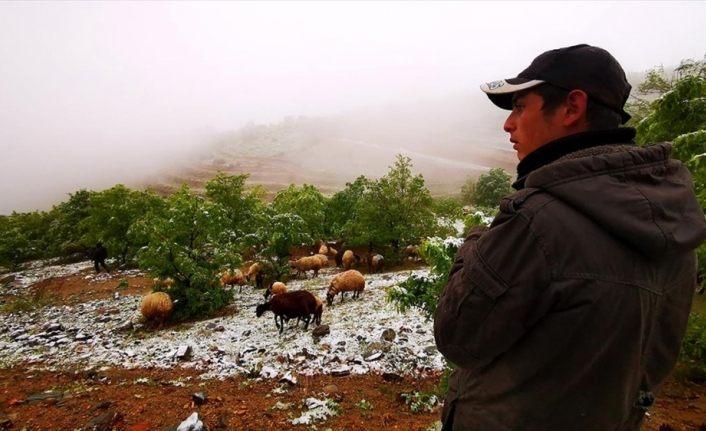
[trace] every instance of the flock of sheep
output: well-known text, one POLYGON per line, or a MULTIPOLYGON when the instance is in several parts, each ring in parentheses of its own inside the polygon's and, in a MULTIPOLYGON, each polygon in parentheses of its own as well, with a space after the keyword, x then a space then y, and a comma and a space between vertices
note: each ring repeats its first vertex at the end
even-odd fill
MULTIPOLYGON (((312 320, 317 325, 321 323, 321 317, 323 310, 323 301, 317 296, 306 290, 288 291, 287 287, 282 281, 275 281, 266 287, 265 296, 266 303, 256 306, 256 314, 258 318, 269 310, 274 314, 276 328, 282 333, 285 325, 290 319, 297 318, 297 325, 302 319, 305 323, 305 331, 312 320)), ((318 253, 290 261, 291 268, 296 271, 295 277, 312 270, 314 277, 318 276, 319 269, 329 266, 329 257, 333 257, 344 270, 332 278, 326 293, 327 304, 331 306, 336 295, 341 292, 342 300, 346 292, 353 292, 353 299, 358 298, 365 288, 365 279, 362 273, 351 268, 360 264, 362 259, 351 250, 347 250, 341 255, 333 248, 324 244, 320 246, 318 253)), ((141 313, 148 322, 156 322, 161 326, 171 314, 174 304, 167 293, 175 281, 170 278, 162 279, 154 279, 155 287, 162 291, 153 292, 143 298, 140 308, 141 313)), ((221 286, 238 286, 242 291, 242 286, 254 280, 257 287, 264 287, 264 271, 263 264, 255 262, 245 271, 229 269, 219 274, 221 286)), ((369 273, 382 272, 385 262, 383 255, 370 252, 366 258, 369 273)), ((413 257, 418 254, 415 246, 409 246, 403 250, 406 255, 413 257)))

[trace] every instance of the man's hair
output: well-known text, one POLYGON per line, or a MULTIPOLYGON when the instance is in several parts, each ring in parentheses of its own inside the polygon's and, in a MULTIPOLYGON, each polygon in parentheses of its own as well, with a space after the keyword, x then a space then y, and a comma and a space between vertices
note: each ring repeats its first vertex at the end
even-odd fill
MULTIPOLYGON (((586 111, 586 119, 589 130, 599 130, 618 128, 622 122, 621 115, 617 112, 596 101, 589 96, 586 111)), ((542 97, 543 101, 542 110, 546 116, 552 113, 566 100, 570 91, 550 84, 543 84, 529 90, 542 97)))

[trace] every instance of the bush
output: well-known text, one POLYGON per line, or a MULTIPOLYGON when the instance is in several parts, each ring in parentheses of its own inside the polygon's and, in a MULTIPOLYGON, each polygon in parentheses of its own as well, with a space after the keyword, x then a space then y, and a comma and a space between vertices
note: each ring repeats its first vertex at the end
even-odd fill
POLYGON ((681 361, 690 369, 688 378, 693 380, 698 376, 698 380, 706 380, 706 316, 699 313, 691 313, 688 323, 686 334, 683 340, 680 355, 681 361))
POLYGON ((437 238, 432 238, 423 242, 420 248, 420 253, 423 259, 430 265, 429 276, 421 276, 413 275, 388 292, 388 300, 396 304, 397 309, 401 312, 414 307, 420 309, 428 318, 432 317, 437 305, 439 297, 447 281, 456 251, 464 240, 451 237, 444 240, 437 238))

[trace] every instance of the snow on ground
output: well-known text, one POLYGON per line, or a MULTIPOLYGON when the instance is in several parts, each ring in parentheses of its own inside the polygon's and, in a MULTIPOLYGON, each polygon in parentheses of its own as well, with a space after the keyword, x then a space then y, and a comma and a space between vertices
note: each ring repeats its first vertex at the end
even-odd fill
MULTIPOLYGON (((120 366, 128 368, 185 366, 203 370, 205 378, 223 378, 237 374, 258 375, 277 379, 291 372, 300 375, 382 372, 415 375, 443 369, 444 362, 434 343, 432 322, 416 311, 400 313, 385 299, 388 290, 414 273, 422 276, 426 270, 370 275, 366 276, 366 289, 359 299, 353 300, 349 294, 342 303, 340 295, 336 296, 333 306, 324 308, 321 324, 330 325, 330 333, 316 340, 312 335, 313 323, 305 332, 303 322, 296 327, 292 319, 281 336, 275 326, 272 312, 266 312, 260 319, 255 316, 255 305, 264 302, 263 291, 244 286, 242 293, 235 291, 237 312, 231 315, 157 331, 145 331, 138 322, 140 296, 125 296, 68 306, 50 307, 21 315, 0 314, 0 362, 7 365, 24 361, 50 368, 120 366), (178 358, 189 347, 190 357, 178 358)), ((22 288, 47 276, 67 275, 86 269, 86 262, 78 264, 31 269, 16 277, 22 288)), ((330 279, 341 270, 329 267, 316 278, 292 280, 288 284, 289 290, 308 289, 323 299, 330 279)))

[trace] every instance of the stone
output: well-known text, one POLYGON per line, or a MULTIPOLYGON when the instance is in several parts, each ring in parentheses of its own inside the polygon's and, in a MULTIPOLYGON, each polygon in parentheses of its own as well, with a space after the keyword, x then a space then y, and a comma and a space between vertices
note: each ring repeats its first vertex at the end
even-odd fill
POLYGON ((385 372, 382 374, 383 380, 384 380, 388 382, 401 382, 403 379, 403 377, 395 373, 389 372, 385 372))
POLYGON ((263 366, 259 373, 260 377, 267 378, 273 378, 277 376, 279 372, 275 369, 271 367, 265 366, 263 366))
POLYGON ((247 330, 242 333, 243 338, 244 337, 246 337, 250 336, 251 332, 251 330, 247 330))
POLYGON ((428 346, 423 350, 429 355, 434 355, 438 353, 440 353, 439 352, 436 346, 428 346))
POLYGON ((174 354, 174 358, 180 360, 187 360, 191 358, 192 354, 192 350, 191 346, 187 345, 180 345, 174 354))
POLYGON ((328 394, 336 394, 339 392, 339 388, 336 385, 332 384, 327 384, 323 389, 324 392, 328 394))
POLYGON ((339 377, 346 376, 350 375, 351 371, 350 367, 342 367, 340 368, 331 370, 330 374, 335 377, 339 377))
POLYGON ((195 412, 190 416, 178 426, 176 431, 204 431, 204 427, 203 422, 198 419, 198 414, 199 413, 195 412))
POLYGON ((294 386, 297 385, 297 380, 296 378, 292 376, 291 372, 287 372, 279 381, 281 383, 286 383, 290 385, 290 386, 294 386))
POLYGON ((369 362, 374 361, 380 359, 383 355, 383 353, 381 352, 377 352, 365 358, 365 361, 369 362))
POLYGON ((396 337, 396 333, 393 329, 389 328, 384 330, 381 336, 381 339, 388 342, 393 342, 396 337))
POLYGON ((197 405, 201 405, 205 403, 207 399, 206 395, 202 392, 197 392, 192 395, 192 401, 197 405))
POLYGON ((116 327, 116 330, 121 331, 128 331, 133 329, 133 323, 131 319, 128 319, 116 327))
POLYGON ((209 322, 206 326, 207 329, 211 329, 212 330, 216 328, 217 324, 213 322, 209 322))
POLYGON ((119 414, 111 410, 94 418, 89 421, 86 427, 87 430, 96 431, 109 431, 113 429, 113 425, 119 420, 120 416, 119 414))
POLYGON ((326 335, 330 334, 330 329, 329 325, 320 325, 315 328, 312 332, 312 336, 316 338, 318 337, 322 337, 326 335))

